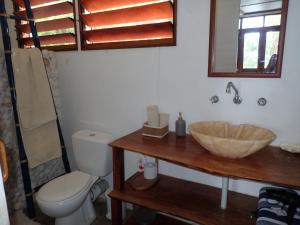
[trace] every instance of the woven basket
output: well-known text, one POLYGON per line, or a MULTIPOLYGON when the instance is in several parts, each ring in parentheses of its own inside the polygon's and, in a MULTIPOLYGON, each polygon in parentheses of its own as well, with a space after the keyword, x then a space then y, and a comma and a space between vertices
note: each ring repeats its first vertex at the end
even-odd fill
POLYGON ((153 127, 149 126, 147 122, 143 124, 142 133, 143 136, 153 137, 158 138, 162 138, 167 135, 169 131, 169 127, 168 125, 161 127, 153 127))

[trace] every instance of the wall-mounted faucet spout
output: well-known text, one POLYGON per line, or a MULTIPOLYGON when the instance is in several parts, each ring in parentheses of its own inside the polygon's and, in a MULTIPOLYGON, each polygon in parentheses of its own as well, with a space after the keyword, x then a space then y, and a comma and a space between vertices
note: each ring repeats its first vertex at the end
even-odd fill
POLYGON ((235 95, 239 95, 239 93, 237 89, 233 83, 232 82, 228 82, 226 89, 226 93, 230 94, 231 92, 231 88, 233 88, 235 92, 235 95))
POLYGON ((241 104, 242 100, 242 99, 239 95, 239 93, 237 89, 233 83, 232 82, 228 82, 227 86, 226 87, 226 93, 230 94, 231 92, 231 88, 235 91, 235 95, 233 101, 235 104, 241 104))

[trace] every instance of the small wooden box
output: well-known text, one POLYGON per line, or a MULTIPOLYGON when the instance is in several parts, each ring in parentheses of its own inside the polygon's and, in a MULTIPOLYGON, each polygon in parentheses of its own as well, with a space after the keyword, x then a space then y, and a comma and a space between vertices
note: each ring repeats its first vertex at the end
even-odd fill
POLYGON ((169 130, 169 126, 167 125, 163 127, 153 127, 149 126, 147 122, 145 124, 144 122, 142 134, 144 136, 146 136, 158 138, 162 138, 168 134, 169 130))

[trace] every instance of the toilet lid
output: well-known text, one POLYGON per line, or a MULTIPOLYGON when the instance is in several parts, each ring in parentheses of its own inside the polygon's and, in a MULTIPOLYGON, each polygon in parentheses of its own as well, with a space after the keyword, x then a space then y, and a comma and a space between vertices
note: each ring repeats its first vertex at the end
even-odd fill
POLYGON ((55 202, 62 201, 69 199, 75 196, 79 193, 87 188, 91 185, 93 181, 92 177, 88 174, 79 171, 75 171, 64 175, 53 180, 46 184, 39 190, 38 194, 38 198, 43 201, 51 202, 55 202))

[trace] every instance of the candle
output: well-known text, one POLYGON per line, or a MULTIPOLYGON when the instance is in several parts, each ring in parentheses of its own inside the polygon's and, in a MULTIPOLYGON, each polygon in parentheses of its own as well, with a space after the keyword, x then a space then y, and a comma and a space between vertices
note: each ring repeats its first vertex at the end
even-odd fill
POLYGON ((168 125, 169 123, 169 114, 167 113, 161 113, 159 114, 160 118, 160 127, 164 127, 168 125))
POLYGON ((159 127, 160 123, 159 112, 158 106, 156 105, 152 105, 147 107, 147 111, 148 125, 152 127, 159 127))

